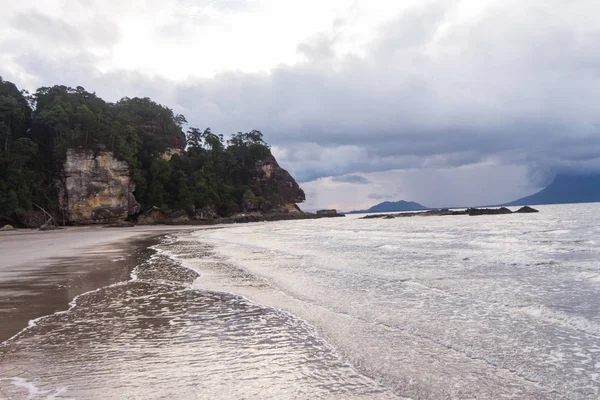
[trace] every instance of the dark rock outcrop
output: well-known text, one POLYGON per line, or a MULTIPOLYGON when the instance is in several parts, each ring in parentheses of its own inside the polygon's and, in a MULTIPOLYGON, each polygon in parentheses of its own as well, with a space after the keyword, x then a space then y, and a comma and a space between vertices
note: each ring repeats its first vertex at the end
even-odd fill
POLYGON ((107 224, 102 227, 107 228, 124 228, 133 227, 136 225, 132 222, 128 221, 118 221, 118 222, 107 224))
POLYGON ((179 210, 167 213, 158 207, 154 206, 146 211, 142 214, 137 217, 137 223, 141 225, 168 224, 166 225, 185 225, 189 224, 191 220, 188 213, 183 210, 179 210))
POLYGON ((243 200, 243 204, 242 205, 243 209, 247 212, 251 212, 260 210, 261 206, 260 201, 258 198, 254 197, 252 198, 247 198, 243 200))
MULTIPOLYGON (((375 218, 386 219, 401 218, 419 216, 446 216, 467 215, 471 216, 488 215, 500 215, 513 214, 513 212, 506 207, 502 207, 497 209, 483 208, 484 209, 476 208, 472 208, 462 211, 457 211, 445 209, 425 211, 426 212, 410 212, 394 214, 372 214, 359 219, 377 219, 375 218)), ((537 212, 539 211, 528 207, 523 207, 514 213, 528 213, 537 212)))
POLYGON ((446 209, 442 209, 438 210, 432 210, 421 212, 406 212, 394 214, 371 214, 359 219, 374 219, 379 218, 388 219, 409 217, 418 216, 437 216, 460 215, 466 215, 466 211, 454 211, 446 209))
POLYGON ((261 222, 266 220, 265 216, 262 213, 258 212, 252 212, 250 213, 241 213, 235 214, 231 217, 232 223, 236 223, 261 222))
POLYGON ((163 212, 160 208, 156 207, 152 207, 137 217, 137 223, 144 225, 159 224, 163 224, 167 220, 167 216, 165 212, 163 212))
POLYGON ((262 197, 271 207, 275 207, 295 203, 300 203, 306 200, 305 193, 294 179, 285 169, 281 168, 273 156, 268 156, 256 162, 253 177, 252 190, 258 197, 262 197))
POLYGON ((217 212, 215 207, 211 205, 212 206, 206 206, 200 209, 195 210, 193 217, 193 220, 213 220, 219 218, 219 216, 217 212))
POLYGON ((514 212, 516 213, 535 213, 539 212, 539 210, 532 208, 528 206, 523 206, 525 207, 522 207, 518 210, 514 212))
POLYGON ((167 214, 167 219, 166 217, 165 223, 171 225, 176 225, 187 224, 190 220, 189 216, 187 212, 183 210, 177 210, 167 214))
POLYGON ((14 219, 17 224, 24 227, 29 228, 36 228, 46 223, 48 218, 42 211, 30 210, 17 210, 14 214, 14 219))
POLYGON ((465 213, 470 216, 489 215, 510 214, 512 213, 512 211, 505 207, 500 207, 502 208, 494 209, 489 209, 485 208, 481 209, 475 208, 471 208, 467 209, 465 213))
POLYGON ((321 209, 323 210, 319 210, 315 213, 319 216, 328 217, 332 217, 337 216, 337 210, 335 209, 321 209))
POLYGON ((145 133, 150 135, 168 145, 168 150, 166 151, 171 153, 169 157, 176 153, 178 149, 184 149, 186 144, 186 138, 183 132, 174 133, 165 129, 167 127, 164 121, 165 120, 158 119, 154 120, 148 120, 142 123, 140 127, 144 130, 145 133))
POLYGON ((342 217, 346 215, 338 213, 336 209, 324 209, 322 210, 318 210, 315 215, 319 218, 342 217))

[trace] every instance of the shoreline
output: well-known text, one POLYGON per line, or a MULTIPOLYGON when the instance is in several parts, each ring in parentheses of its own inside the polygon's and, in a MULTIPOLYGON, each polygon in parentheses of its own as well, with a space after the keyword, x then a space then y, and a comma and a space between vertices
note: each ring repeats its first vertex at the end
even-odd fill
POLYGON ((202 229, 201 227, 177 226, 114 228, 88 227, 76 227, 47 232, 23 230, 6 232, 0 232, 0 253, 2 257, 0 264, 0 343, 3 343, 28 327, 30 321, 68 309, 70 302, 78 295, 119 282, 128 280, 132 269, 151 251, 149 247, 157 243, 160 237, 176 232, 202 229))
POLYGON ((285 397, 312 398, 301 394, 316 393, 319 398, 368 398, 397 399, 387 388, 355 369, 307 321, 285 310, 256 303, 234 291, 228 292, 201 289, 193 285, 198 275, 195 270, 181 263, 178 255, 184 257, 197 253, 198 248, 182 247, 178 236, 187 236, 188 230, 161 232, 153 237, 127 241, 129 245, 138 247, 129 256, 138 258, 137 264, 121 260, 123 265, 128 265, 125 281, 85 292, 71 301, 67 312, 61 311, 34 320, 14 337, 0 344, 5 351, 0 358, 0 391, 16 398, 39 393, 87 398, 119 397, 124 393, 138 397, 190 398, 202 393, 210 397, 220 398, 225 384, 234 397, 262 398, 275 388, 285 397), (156 240, 166 232, 167 240, 156 240), (165 370, 165 362, 175 367, 165 370), (40 365, 38 361, 43 358, 46 365, 40 365), (205 377, 199 385, 198 376, 205 377), (158 379, 162 385, 154 387, 158 379))

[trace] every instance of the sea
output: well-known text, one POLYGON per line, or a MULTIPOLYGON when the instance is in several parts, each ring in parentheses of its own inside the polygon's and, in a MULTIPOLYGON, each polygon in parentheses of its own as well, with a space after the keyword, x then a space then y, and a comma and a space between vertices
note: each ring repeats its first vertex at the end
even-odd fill
POLYGON ((359 215, 327 219, 241 224, 167 235, 145 252, 131 269, 129 279, 75 297, 67 310, 33 320, 22 331, 0 345, 0 399, 464 399, 600 399, 600 204, 538 206, 539 214, 417 217, 361 220, 359 215))

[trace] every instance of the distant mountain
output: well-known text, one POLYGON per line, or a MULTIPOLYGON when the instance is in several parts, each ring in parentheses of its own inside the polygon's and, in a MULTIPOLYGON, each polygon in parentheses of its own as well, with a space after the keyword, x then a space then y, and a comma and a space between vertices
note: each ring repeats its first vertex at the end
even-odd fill
POLYGON ((557 175, 553 182, 542 190, 530 196, 525 197, 503 205, 507 206, 532 205, 557 204, 574 203, 600 202, 600 175, 557 175))
POLYGON ((357 210, 348 212, 348 214, 363 213, 395 212, 408 211, 415 211, 428 210, 429 208, 415 202, 409 202, 401 200, 402 201, 391 202, 387 201, 376 205, 372 207, 367 210, 357 210))

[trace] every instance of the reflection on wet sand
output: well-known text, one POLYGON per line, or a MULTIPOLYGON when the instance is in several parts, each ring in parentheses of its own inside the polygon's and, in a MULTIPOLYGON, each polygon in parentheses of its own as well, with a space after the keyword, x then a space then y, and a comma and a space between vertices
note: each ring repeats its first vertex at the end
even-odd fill
POLYGON ((77 295, 111 284, 128 280, 132 270, 139 260, 149 255, 148 246, 155 244, 157 239, 148 238, 124 243, 117 247, 113 245, 96 246, 93 252, 88 250, 78 257, 53 258, 50 265, 40 268, 33 266, 21 265, 13 267, 14 272, 4 269, 0 283, 0 343, 21 331, 32 320, 67 308, 70 301, 77 295), (25 274, 22 269, 29 269, 25 274))

